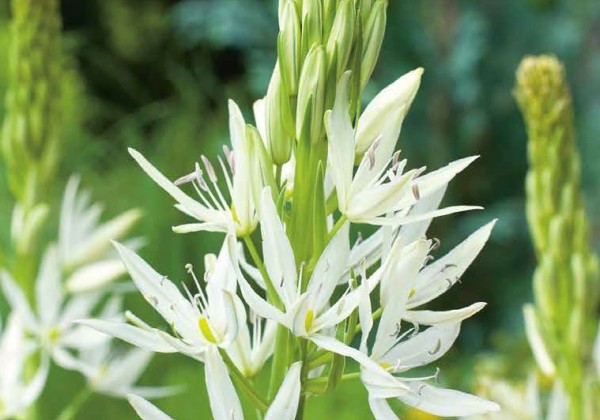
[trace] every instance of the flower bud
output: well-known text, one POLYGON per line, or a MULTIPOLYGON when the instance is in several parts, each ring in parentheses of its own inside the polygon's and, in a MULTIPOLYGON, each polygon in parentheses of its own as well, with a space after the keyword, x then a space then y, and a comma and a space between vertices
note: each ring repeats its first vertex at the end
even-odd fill
POLYGON ((321 0, 304 0, 302 3, 302 28, 301 55, 306 56, 309 52, 314 44, 322 44, 323 40, 323 20, 321 0))
POLYGON ((320 139, 323 128, 324 102, 326 83, 326 54, 323 45, 315 45, 310 51, 305 61, 301 72, 297 104, 296 121, 296 138, 300 141, 305 141, 316 142, 320 139))
POLYGON ((296 6, 293 0, 288 0, 283 10, 282 18, 280 21, 280 32, 278 38, 278 57, 281 76, 285 84, 290 95, 296 95, 297 93, 301 59, 301 31, 300 20, 296 6))
POLYGON ((379 0, 374 5, 368 20, 364 26, 363 35, 363 54, 360 73, 360 84, 361 90, 363 90, 371 76, 376 64, 383 40, 386 22, 386 18, 387 0, 379 0))
POLYGON ((290 159, 295 132, 294 119, 291 108, 290 99, 280 75, 279 67, 276 65, 269 85, 266 100, 266 139, 273 163, 280 165, 284 164, 290 159))
POLYGON ((418 91, 423 70, 421 67, 404 75, 381 91, 369 104, 365 109, 359 120, 357 129, 356 146, 357 158, 360 158, 371 146, 379 137, 384 145, 396 141, 400 131, 403 120, 418 91), (395 119, 391 120, 390 113, 395 114, 395 119), (390 121, 393 121, 393 127, 385 127, 390 125, 390 121))
POLYGON ((355 15, 354 0, 342 0, 337 10, 326 48, 330 66, 335 66, 335 72, 336 80, 340 78, 346 67, 353 45, 355 15))

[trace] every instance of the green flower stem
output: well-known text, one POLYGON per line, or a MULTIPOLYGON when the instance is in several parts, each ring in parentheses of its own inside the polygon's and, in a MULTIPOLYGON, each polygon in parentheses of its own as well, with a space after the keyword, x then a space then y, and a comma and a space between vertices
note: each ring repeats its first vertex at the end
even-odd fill
POLYGON ((283 303, 275 289, 271 279, 261 258, 250 236, 247 235, 243 237, 244 242, 246 246, 250 253, 253 260, 260 272, 264 280, 267 289, 267 293, 269 300, 275 304, 279 309, 283 309, 283 303))
MULTIPOLYGON (((329 379, 328 377, 324 376, 316 378, 307 381, 307 386, 316 385, 326 385, 329 379)), ((360 373, 359 371, 357 372, 353 372, 342 375, 340 379, 344 382, 347 381, 353 380, 360 379, 360 373)))
POLYGON ((255 405, 263 414, 267 411, 269 404, 256 392, 253 384, 240 372, 231 359, 224 350, 220 350, 221 355, 230 372, 232 380, 236 387, 244 393, 255 405))
POLYGON ((268 394, 269 399, 274 398, 285 376, 289 364, 290 354, 290 341, 293 337, 290 337, 289 330, 280 324, 277 328, 275 350, 274 350, 268 394))
POLYGON ((347 220, 347 217, 343 214, 336 222, 331 231, 329 232, 328 237, 328 242, 332 240, 339 230, 343 227, 347 220))
POLYGON ((82 407, 92 394, 92 390, 86 386, 73 398, 68 406, 64 408, 62 412, 57 416, 56 420, 70 420, 75 419, 77 415, 82 407))

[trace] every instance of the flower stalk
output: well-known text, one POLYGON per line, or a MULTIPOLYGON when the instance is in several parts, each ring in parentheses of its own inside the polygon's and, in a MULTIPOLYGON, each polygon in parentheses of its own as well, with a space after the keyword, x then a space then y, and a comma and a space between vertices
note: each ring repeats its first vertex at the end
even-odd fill
POLYGON ((526 306, 525 313, 528 337, 541 370, 548 376, 558 378, 563 384, 570 399, 570 419, 582 419, 585 404, 584 397, 594 338, 597 332, 597 312, 600 301, 600 280, 597 260, 589 242, 589 223, 586 215, 581 191, 580 158, 576 145, 572 99, 563 65, 553 56, 526 57, 518 68, 515 95, 527 126, 529 169, 526 180, 527 216, 538 262, 533 279, 535 306, 526 306))

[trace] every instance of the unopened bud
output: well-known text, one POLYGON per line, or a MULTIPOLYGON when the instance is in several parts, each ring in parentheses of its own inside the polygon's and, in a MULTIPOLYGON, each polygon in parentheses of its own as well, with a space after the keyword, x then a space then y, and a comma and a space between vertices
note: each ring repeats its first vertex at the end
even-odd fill
POLYGON ((386 145, 397 140, 404 118, 417 93, 423 72, 423 68, 419 68, 404 75, 381 91, 369 104, 365 109, 359 120, 357 130, 356 149, 357 157, 362 157, 371 146, 376 139, 381 138, 382 143, 386 145), (394 115, 395 119, 391 119, 390 114, 394 115))
POLYGON ((302 37, 301 46, 302 56, 306 56, 314 44, 323 44, 323 27, 322 0, 304 0, 302 3, 302 37))
POLYGON ((299 75, 301 62, 301 30, 299 14, 295 4, 293 0, 288 0, 283 9, 282 17, 280 21, 280 32, 278 38, 278 57, 281 76, 285 84, 290 95, 297 95, 299 75))
POLYGON ((363 34, 363 54, 360 73, 360 83, 361 91, 363 90, 371 76, 376 64, 384 37, 387 12, 387 0, 379 0, 374 4, 370 15, 364 27, 363 34))
POLYGON ((282 165, 290 159, 295 132, 294 119, 291 108, 290 98, 286 91, 286 86, 284 86, 280 76, 279 68, 275 67, 269 86, 266 99, 266 127, 267 143, 273 162, 278 165, 282 165))
POLYGON ((305 61, 301 72, 298 96, 296 118, 296 138, 300 141, 308 141, 315 142, 319 140, 323 129, 324 101, 326 82, 326 55, 324 47, 320 45, 315 45, 310 51, 305 61))
POLYGON ((326 39, 329 35, 335 18, 337 5, 339 2, 339 0, 323 0, 323 28, 323 34, 326 39))
POLYGON ((327 54, 331 66, 335 66, 335 72, 336 80, 340 78, 346 67, 353 45, 354 27, 355 17, 354 0, 342 0, 337 10, 327 44, 327 54))

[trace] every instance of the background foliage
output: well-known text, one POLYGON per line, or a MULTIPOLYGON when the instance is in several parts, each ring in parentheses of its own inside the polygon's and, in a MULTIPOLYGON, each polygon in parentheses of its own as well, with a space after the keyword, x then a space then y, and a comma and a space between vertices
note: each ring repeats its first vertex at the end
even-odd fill
MULTIPOLYGON (((486 211, 448 217, 434 222, 432 231, 445 239, 440 254, 491 218, 500 218, 488 247, 463 278, 463 285, 446 294, 441 304, 456 307, 475 301, 490 302, 485 312, 466 322, 454 352, 442 360, 443 381, 470 386, 474 360, 494 352, 495 369, 516 364, 506 359, 508 354, 525 361, 529 356, 522 331, 521 305, 531 299, 530 281, 535 261, 524 216, 523 182, 526 169, 525 132, 513 98, 514 70, 523 55, 552 52, 565 62, 574 94, 579 145, 583 158, 584 187, 590 216, 600 211, 600 46, 600 2, 592 0, 466 0, 390 1, 386 38, 372 84, 366 92, 372 94, 403 73, 420 65, 426 68, 421 90, 405 124, 399 144, 413 166, 424 165, 434 168, 459 157, 480 153, 481 159, 451 185, 446 202, 485 205, 486 211)), ((62 179, 77 171, 105 204, 109 216, 136 205, 146 213, 138 229, 149 241, 142 254, 162 272, 184 281, 186 262, 201 266, 203 253, 217 249, 220 235, 176 235, 168 228, 184 219, 171 206, 171 200, 146 178, 125 152, 127 145, 142 151, 172 178, 187 172, 202 153, 214 155, 226 137, 226 98, 235 98, 248 118, 253 100, 264 95, 276 52, 276 1, 264 0, 63 0, 64 38, 63 161, 60 167, 62 179)), ((158 355, 142 381, 147 384, 187 384, 181 394, 158 403, 176 418, 196 418, 207 404, 200 365, 182 357, 158 355)), ((353 401, 366 401, 361 386, 343 385, 331 397, 308 403, 308 415, 322 416, 333 413, 341 418, 368 418, 368 408, 353 401)), ((77 375, 53 373, 42 403, 43 418, 52 418, 83 383, 77 375)), ((133 418, 132 412, 125 403, 97 397, 86 404, 80 418, 133 418)), ((3 98, 7 82, 8 0, 0 0, 0 93, 3 98)), ((0 170, 0 246, 6 243, 10 204, 4 170, 0 170)), ((127 306, 151 320, 154 315, 139 297, 131 296, 127 306)), ((599 219, 592 216, 594 243, 598 244, 599 219)), ((48 185, 58 198, 64 184, 48 185)), ((516 377, 521 374, 513 367, 511 374, 516 377)))

